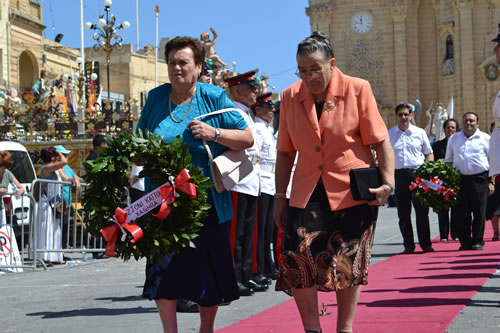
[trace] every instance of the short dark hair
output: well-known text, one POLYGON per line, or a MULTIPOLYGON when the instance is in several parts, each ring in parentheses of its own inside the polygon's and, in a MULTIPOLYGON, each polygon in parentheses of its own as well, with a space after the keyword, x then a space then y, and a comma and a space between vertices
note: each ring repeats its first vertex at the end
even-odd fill
POLYGON ((50 147, 46 148, 42 148, 41 151, 40 156, 42 160, 44 163, 48 163, 51 162, 52 158, 58 155, 57 151, 55 147, 50 147))
POLYGON ((477 121, 479 122, 479 117, 477 113, 471 111, 464 113, 464 114, 462 118, 463 119, 465 119, 465 116, 471 114, 469 115, 473 115, 475 116, 477 121))
POLYGON ((93 139, 93 147, 96 148, 101 146, 105 141, 105 137, 103 135, 99 134, 97 134, 93 139))
POLYGON ((456 128, 457 133, 459 130, 459 126, 458 121, 453 118, 449 118, 451 119, 447 119, 443 124, 443 128, 445 131, 447 127, 449 122, 451 122, 451 121, 455 123, 456 127, 456 128))
POLYGON ((408 109, 410 114, 411 112, 412 114, 412 109, 410 105, 406 103, 400 103, 400 104, 396 106, 395 111, 396 116, 400 110, 404 109, 408 109))
POLYGON ((203 64, 205 57, 205 52, 204 48, 199 39, 185 36, 178 36, 168 41, 165 47, 165 58, 168 65, 168 57, 170 52, 174 50, 179 50, 188 47, 193 51, 195 64, 203 64))
POLYGON ((13 162, 11 153, 7 151, 0 151, 0 167, 5 166, 3 167, 9 168, 11 165, 12 167, 13 162))
POLYGON ((308 55, 315 52, 320 52, 324 58, 328 60, 334 57, 334 52, 330 42, 327 35, 321 32, 314 31, 311 35, 299 43, 297 50, 297 56, 303 56, 308 55))

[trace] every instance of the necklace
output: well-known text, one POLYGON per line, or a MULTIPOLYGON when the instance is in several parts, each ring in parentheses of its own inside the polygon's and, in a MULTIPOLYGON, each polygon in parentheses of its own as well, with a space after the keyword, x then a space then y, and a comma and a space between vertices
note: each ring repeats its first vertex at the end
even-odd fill
POLYGON ((171 98, 172 92, 169 96, 169 113, 171 120, 177 123, 181 123, 187 116, 190 110, 192 103, 193 100, 196 93, 196 87, 193 95, 194 96, 192 96, 187 110, 182 119, 178 120, 176 120, 173 116, 171 106, 171 98))

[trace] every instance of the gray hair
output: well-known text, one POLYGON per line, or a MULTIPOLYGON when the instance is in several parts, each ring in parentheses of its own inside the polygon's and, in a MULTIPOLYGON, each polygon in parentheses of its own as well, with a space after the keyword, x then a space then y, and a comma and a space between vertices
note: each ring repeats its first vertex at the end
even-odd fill
POLYGON ((301 56, 308 55, 315 52, 320 52, 326 60, 327 59, 334 58, 334 52, 330 42, 326 34, 322 33, 323 32, 314 31, 311 35, 299 43, 297 51, 297 56, 301 56))

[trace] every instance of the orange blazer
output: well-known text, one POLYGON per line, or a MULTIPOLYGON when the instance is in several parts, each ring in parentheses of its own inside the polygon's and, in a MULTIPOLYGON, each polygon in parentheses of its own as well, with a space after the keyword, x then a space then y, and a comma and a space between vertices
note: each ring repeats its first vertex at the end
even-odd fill
POLYGON ((353 199, 350 191, 349 170, 356 168, 375 166, 374 158, 368 145, 380 142, 389 137, 387 128, 378 110, 377 104, 368 81, 345 75, 335 66, 324 103, 324 108, 318 123, 313 96, 301 81, 295 83, 282 92, 281 99, 280 121, 277 147, 278 151, 300 153, 293 178, 290 200, 290 206, 301 208, 305 207, 320 177, 321 177, 327 193, 331 210, 337 210, 364 203, 353 199))

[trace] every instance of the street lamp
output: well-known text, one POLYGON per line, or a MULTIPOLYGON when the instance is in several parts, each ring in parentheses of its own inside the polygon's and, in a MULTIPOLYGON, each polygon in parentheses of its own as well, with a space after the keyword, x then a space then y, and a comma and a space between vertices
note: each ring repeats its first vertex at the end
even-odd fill
POLYGON ((85 30, 93 30, 97 31, 93 35, 93 39, 97 42, 93 47, 96 52, 101 49, 105 52, 106 60, 107 84, 108 96, 108 100, 105 108, 108 114, 110 125, 110 129, 112 123, 111 110, 110 87, 110 76, 109 72, 111 51, 116 48, 117 49, 121 48, 123 38, 117 34, 117 30, 124 29, 126 30, 130 28, 130 24, 127 20, 120 24, 115 25, 116 17, 111 13, 110 15, 110 8, 112 4, 112 0, 104 0, 105 12, 105 18, 101 13, 97 25, 90 22, 85 23, 85 30))

